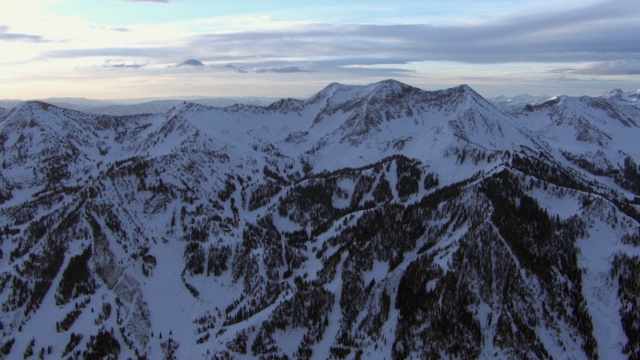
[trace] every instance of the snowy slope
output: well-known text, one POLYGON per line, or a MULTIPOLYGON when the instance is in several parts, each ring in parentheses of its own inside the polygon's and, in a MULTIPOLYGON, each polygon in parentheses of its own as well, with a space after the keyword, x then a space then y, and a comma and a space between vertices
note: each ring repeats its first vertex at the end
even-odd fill
POLYGON ((0 175, 0 319, 1 323, 0 356, 14 358, 42 353, 45 358, 176 358, 180 359, 329 358, 632 358, 640 353, 637 289, 640 270, 640 154, 633 140, 638 137, 639 112, 634 102, 614 96, 572 98, 562 96, 513 114, 503 113, 466 85, 430 92, 389 80, 365 86, 331 84, 307 100, 283 99, 266 106, 235 105, 224 108, 185 103, 159 114, 127 116, 94 115, 30 101, 0 115, 0 145, 4 154, 0 175))
POLYGON ((605 97, 595 98, 584 97, 576 98, 561 96, 537 106, 530 106, 517 115, 517 124, 535 135, 539 143, 544 144, 545 151, 553 154, 556 160, 568 167, 576 167, 588 177, 595 177, 595 181, 604 184, 616 183, 632 193, 625 193, 625 197, 634 197, 637 190, 634 179, 627 182, 626 178, 634 178, 637 167, 637 160, 640 156, 640 149, 637 145, 637 140, 640 135, 640 108, 629 102, 605 97))

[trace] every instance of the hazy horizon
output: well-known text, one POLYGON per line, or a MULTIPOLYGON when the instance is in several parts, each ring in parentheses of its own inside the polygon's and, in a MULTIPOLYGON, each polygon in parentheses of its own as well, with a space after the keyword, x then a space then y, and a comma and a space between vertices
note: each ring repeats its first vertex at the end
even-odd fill
MULTIPOLYGON (((56 96, 52 96, 44 98, 26 98, 22 99, 14 98, 0 98, 0 102, 17 102, 40 101, 53 101, 63 103, 68 100, 70 104, 77 102, 99 102, 105 105, 126 105, 141 104, 146 102, 163 101, 190 101, 220 99, 243 99, 248 101, 252 99, 272 100, 275 101, 286 98, 291 98, 303 100, 311 97, 322 90, 331 83, 329 83, 306 96, 275 96, 243 95, 234 96, 230 95, 184 95, 152 97, 132 97, 110 98, 94 98, 83 96, 68 96, 62 97, 56 96)), ((563 95, 574 96, 600 96, 610 90, 618 89, 620 88, 610 88, 599 91, 595 90, 592 94, 543 93, 534 93, 526 92, 507 94, 503 94, 487 95, 472 86, 470 86, 482 96, 488 99, 494 99, 504 96, 510 98, 526 95, 536 97, 563 95)), ((621 89, 626 93, 640 91, 640 88, 636 89, 621 89)), ((422 89, 429 91, 434 91, 447 89, 444 87, 437 89, 422 89)), ((343 84, 346 85, 352 85, 365 86, 369 84, 343 84)), ((462 84, 450 86, 454 87, 462 84)))

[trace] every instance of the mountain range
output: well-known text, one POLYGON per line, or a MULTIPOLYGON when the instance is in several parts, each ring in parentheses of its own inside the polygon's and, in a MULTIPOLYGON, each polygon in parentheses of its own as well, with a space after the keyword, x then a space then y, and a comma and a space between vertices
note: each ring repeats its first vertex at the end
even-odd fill
MULTIPOLYGON (((165 113, 173 107, 189 102, 207 106, 218 107, 230 106, 236 104, 263 105, 267 105, 278 99, 262 97, 185 97, 183 98, 159 99, 152 98, 147 99, 100 100, 83 98, 51 98, 36 100, 67 109, 82 111, 93 114, 106 115, 133 115, 147 113, 165 113)), ((25 101, 17 100, 0 100, 0 107, 10 109, 23 103, 25 101)))
POLYGON ((640 358, 640 167, 640 107, 635 96, 612 90, 599 97, 555 97, 506 112, 465 85, 437 91, 426 91, 389 79, 362 87, 332 83, 309 99, 282 99, 265 106, 242 104, 217 108, 183 101, 164 112, 117 116, 77 111, 35 101, 0 110, 0 305, 0 356, 85 359, 121 358, 174 359, 405 359, 410 358, 633 359, 640 358))

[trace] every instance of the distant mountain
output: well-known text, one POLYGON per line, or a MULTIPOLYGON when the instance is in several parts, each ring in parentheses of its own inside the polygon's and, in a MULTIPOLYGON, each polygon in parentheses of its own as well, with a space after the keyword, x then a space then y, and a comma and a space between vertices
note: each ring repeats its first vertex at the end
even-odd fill
MULTIPOLYGON (((506 96, 500 96, 487 99, 490 103, 499 109, 504 112, 513 113, 521 111, 525 106, 530 105, 534 106, 542 104, 550 100, 555 97, 546 95, 534 96, 526 94, 519 95, 510 97, 506 96)), ((600 97, 614 101, 638 102, 640 98, 640 89, 633 91, 625 92, 620 89, 614 89, 604 92, 600 97)))
MULTIPOLYGON (((188 100, 156 100, 137 104, 123 105, 114 105, 95 107, 85 111, 96 114, 111 115, 121 116, 122 115, 131 115, 149 113, 163 113, 169 111, 171 108, 185 104, 188 100)), ((237 104, 243 104, 265 106, 277 100, 272 98, 250 97, 241 97, 237 98, 208 98, 189 100, 187 102, 213 107, 225 107, 237 104)))
MULTIPOLYGON (((161 113, 169 111, 173 107, 189 102, 195 103, 207 106, 220 107, 230 106, 236 104, 267 105, 279 99, 274 98, 260 97, 216 97, 212 98, 198 98, 158 100, 137 99, 131 100, 100 100, 81 98, 51 98, 40 100, 40 101, 63 108, 87 112, 95 114, 123 116, 150 113, 161 113)), ((10 109, 23 103, 23 101, 17 100, 0 100, 0 106, 10 109)))
POLYGON ((205 65, 199 60, 195 59, 187 59, 180 63, 181 64, 176 65, 177 67, 188 66, 200 67, 205 65))
POLYGON ((488 99, 493 105, 499 109, 504 112, 516 112, 521 110, 527 105, 537 105, 545 102, 552 98, 552 96, 544 95, 538 96, 534 96, 526 94, 514 96, 513 97, 503 96, 488 99))
MULTIPOLYGON (((630 359, 640 357, 640 299, 640 147, 640 108, 627 96, 576 97, 558 96, 541 103, 526 103, 517 111, 502 111, 466 85, 427 92, 390 79, 361 87, 334 83, 307 99, 282 99, 266 105, 236 104, 224 107, 183 102, 173 103, 166 111, 120 116, 93 114, 30 101, 0 113, 0 146, 3 156, 0 168, 0 352, 6 359, 39 355, 46 358, 309 359, 517 358, 630 359)), ((165 107, 166 103, 141 105, 149 109, 165 107)))
POLYGON ((640 98, 640 89, 632 91, 626 93, 619 89, 613 89, 615 90, 610 90, 602 94, 603 98, 626 101, 637 102, 640 98))

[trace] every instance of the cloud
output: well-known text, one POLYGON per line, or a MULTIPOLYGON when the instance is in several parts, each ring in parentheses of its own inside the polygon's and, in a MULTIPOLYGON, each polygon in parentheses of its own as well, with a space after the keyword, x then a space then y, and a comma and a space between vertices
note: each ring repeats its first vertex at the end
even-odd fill
POLYGON ((562 76, 554 77, 550 77, 545 79, 545 81, 564 82, 589 82, 596 81, 596 79, 584 79, 580 78, 561 75, 562 76))
POLYGON ((45 39, 41 36, 37 35, 33 35, 16 33, 9 33, 10 26, 0 25, 0 41, 23 42, 41 43, 50 42, 50 41, 45 39))
POLYGON ((108 59, 104 62, 103 66, 104 68, 117 69, 136 69, 144 67, 148 65, 148 63, 141 64, 135 63, 126 63, 120 60, 116 60, 108 59))
POLYGON ((91 26, 91 29, 101 30, 116 31, 114 32, 126 33, 131 31, 131 29, 126 27, 115 27, 97 26, 91 26))
POLYGON ((493 21, 459 25, 406 24, 392 25, 312 23, 287 23, 251 31, 202 33, 165 44, 151 43, 133 47, 118 47, 56 50, 44 53, 43 58, 75 58, 100 56, 119 58, 134 57, 152 59, 155 64, 174 64, 197 53, 198 58, 211 64, 234 64, 221 68, 226 71, 238 73, 302 73, 306 72, 371 73, 395 75, 408 73, 406 64, 417 62, 442 61, 472 64, 545 63, 591 63, 595 65, 555 70, 557 74, 590 74, 594 75, 613 74, 621 64, 625 70, 619 74, 637 74, 638 64, 626 59, 640 58, 640 20, 640 2, 624 0, 608 0, 568 10, 543 12, 518 16, 512 16, 493 21))
POLYGON ((237 56, 259 56, 266 59, 282 57, 297 58, 333 59, 348 57, 366 61, 372 60, 387 64, 389 59, 395 59, 403 63, 419 61, 451 61, 478 64, 529 62, 601 61, 616 60, 623 56, 629 58, 640 55, 640 22, 636 20, 640 12, 640 4, 617 0, 604 2, 569 11, 534 14, 523 17, 514 17, 495 22, 472 25, 436 26, 425 24, 403 25, 374 25, 310 23, 293 25, 281 30, 204 34, 193 37, 189 46, 208 49, 218 54, 233 54, 237 56))
POLYGON ((140 57, 161 59, 164 58, 180 56, 186 49, 168 47, 107 47, 105 48, 71 49, 54 50, 45 52, 40 55, 38 59, 68 59, 90 57, 140 57))
POLYGON ((307 70, 305 70, 297 66, 288 65, 290 66, 272 67, 262 67, 254 69, 252 70, 258 73, 291 73, 306 72, 310 72, 307 70))
POLYGON ((127 32, 131 31, 131 29, 123 27, 113 27, 115 28, 110 28, 110 30, 118 32, 127 32))
POLYGON ((168 3, 171 1, 167 0, 126 0, 124 1, 133 2, 143 2, 160 3, 168 3))
POLYGON ((621 60, 609 61, 585 64, 574 68, 563 68, 550 70, 550 73, 580 75, 593 75, 598 76, 605 75, 640 75, 640 60, 625 59, 621 60))
POLYGON ((239 67, 231 64, 226 64, 220 68, 228 72, 243 73, 276 73, 283 74, 296 73, 313 72, 299 66, 291 65, 282 65, 254 67, 247 68, 243 67, 239 67))
POLYGON ((235 66, 231 64, 228 64, 221 67, 219 68, 222 69, 224 71, 234 73, 248 73, 248 70, 243 69, 235 66))

